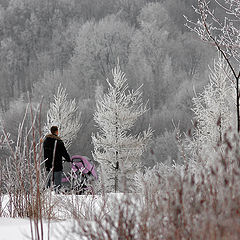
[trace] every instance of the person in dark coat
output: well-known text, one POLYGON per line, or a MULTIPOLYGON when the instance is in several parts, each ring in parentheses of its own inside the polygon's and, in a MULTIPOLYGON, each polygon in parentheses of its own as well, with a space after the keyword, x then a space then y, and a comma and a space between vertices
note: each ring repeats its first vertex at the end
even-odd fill
POLYGON ((49 187, 53 184, 55 187, 55 191, 58 192, 61 187, 62 172, 63 168, 62 161, 62 157, 64 157, 66 161, 71 162, 71 160, 62 140, 61 139, 58 135, 58 127, 56 126, 52 126, 50 130, 51 134, 46 135, 45 139, 43 143, 44 154, 45 166, 47 173, 48 176, 47 187, 49 187), (55 156, 54 158, 52 157, 55 156))

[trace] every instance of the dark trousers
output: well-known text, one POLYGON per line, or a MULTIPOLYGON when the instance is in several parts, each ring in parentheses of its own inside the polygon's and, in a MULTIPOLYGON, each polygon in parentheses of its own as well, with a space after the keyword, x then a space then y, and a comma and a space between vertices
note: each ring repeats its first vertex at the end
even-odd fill
POLYGON ((53 176, 51 171, 47 171, 47 178, 48 176, 47 184, 47 188, 49 188, 53 186, 55 191, 55 192, 59 192, 59 191, 61 188, 62 172, 63 171, 58 171, 54 172, 54 174, 53 176))

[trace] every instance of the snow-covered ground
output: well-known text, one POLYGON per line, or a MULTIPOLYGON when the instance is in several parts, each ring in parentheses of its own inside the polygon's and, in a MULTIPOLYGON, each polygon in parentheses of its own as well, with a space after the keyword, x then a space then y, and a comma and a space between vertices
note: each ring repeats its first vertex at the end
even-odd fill
MULTIPOLYGON (((47 220, 43 221, 43 233, 44 239, 57 240, 68 240, 68 237, 64 235, 70 230, 74 223, 74 221, 70 218, 72 209, 71 210, 72 206, 77 206, 81 206, 81 211, 83 215, 89 203, 95 200, 95 204, 97 199, 90 196, 58 195, 52 194, 52 201, 60 203, 54 208, 54 217, 61 219, 57 221, 51 220, 49 225, 47 220), (69 204, 74 200, 74 205, 69 204)), ((12 218, 8 217, 7 209, 8 203, 8 196, 4 196, 2 199, 2 206, 5 211, 3 212, 6 217, 0 217, 0 240, 19 240, 32 239, 31 232, 31 224, 34 229, 33 221, 32 225, 29 218, 24 219, 22 218, 12 218)), ((39 228, 41 226, 39 223, 39 228)), ((80 239, 80 237, 76 239, 80 239)))
POLYGON ((0 218, 0 239, 3 240, 13 240, 20 239, 18 240, 26 239, 28 235, 29 237, 30 235, 30 225, 29 220, 25 219, 21 219, 5 218, 0 218))
MULTIPOLYGON (((30 221, 29 219, 13 218, 7 218, 4 217, 0 218, 0 240, 22 240, 31 239, 31 227, 30 221)), ((70 227, 72 223, 69 221, 61 221, 57 222, 52 222, 50 225, 50 239, 53 240, 67 239, 67 236, 63 236, 61 230, 64 225, 64 228, 70 227), (62 237, 60 239, 59 232, 61 232, 62 237)), ((48 223, 46 222, 45 221, 43 225, 44 229, 44 240, 49 238, 48 237, 48 223)))
MULTIPOLYGON (((102 197, 98 196, 88 196, 80 195, 82 196, 70 195, 53 195, 53 200, 58 203, 56 208, 54 208, 54 216, 60 219, 58 220, 51 220, 50 227, 47 220, 43 221, 44 236, 44 240, 75 240, 85 240, 80 236, 75 234, 76 239, 73 239, 73 235, 68 236, 74 227, 75 223, 73 219, 72 211, 74 210, 76 214, 86 220, 91 221, 96 214, 101 215, 106 211, 107 212, 111 211, 113 203, 122 198, 123 194, 110 194, 104 198, 104 202, 102 197), (48 230, 49 232, 49 239, 48 236, 48 230), (104 212, 102 211, 104 206, 104 212)), ((20 218, 0 217, 0 240, 19 240, 32 239, 31 234, 31 223, 28 218, 24 219, 20 218)), ((4 207, 8 202, 8 198, 9 197, 5 196, 2 202, 4 207)), ((34 226, 33 222, 32 224, 33 228, 34 226)))

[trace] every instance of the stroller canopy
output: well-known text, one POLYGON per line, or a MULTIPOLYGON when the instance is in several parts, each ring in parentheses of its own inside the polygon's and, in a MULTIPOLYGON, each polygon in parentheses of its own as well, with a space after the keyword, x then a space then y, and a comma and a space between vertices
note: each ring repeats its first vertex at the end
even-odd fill
POLYGON ((83 169, 82 173, 86 174, 90 172, 97 180, 97 175, 95 170, 95 166, 93 165, 89 162, 87 157, 79 155, 75 155, 71 157, 71 159, 76 165, 77 163, 77 167, 83 169))

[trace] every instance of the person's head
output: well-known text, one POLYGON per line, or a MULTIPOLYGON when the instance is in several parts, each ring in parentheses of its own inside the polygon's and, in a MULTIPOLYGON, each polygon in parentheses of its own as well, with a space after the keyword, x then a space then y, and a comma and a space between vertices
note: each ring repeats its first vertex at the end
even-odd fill
POLYGON ((56 126, 52 126, 50 130, 52 134, 57 135, 58 135, 58 127, 56 126))

